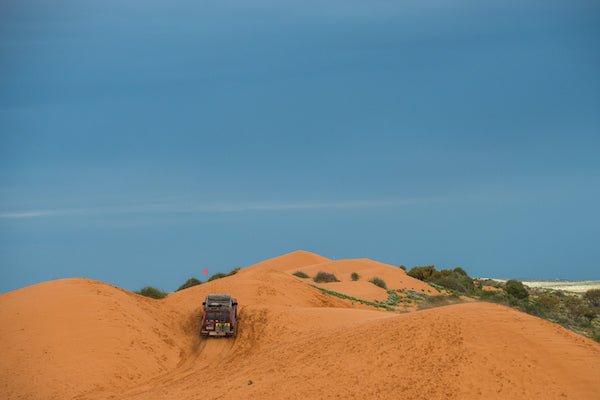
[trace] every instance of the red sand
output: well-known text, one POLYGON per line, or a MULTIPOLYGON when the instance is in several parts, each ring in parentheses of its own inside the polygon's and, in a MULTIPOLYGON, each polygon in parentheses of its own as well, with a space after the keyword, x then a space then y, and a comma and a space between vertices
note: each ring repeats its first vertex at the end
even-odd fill
MULTIPOLYGON (((323 265, 323 257, 298 252, 249 267, 233 276, 174 293, 164 300, 147 299, 99 282, 76 278, 49 282, 0 295, 0 399, 257 399, 262 398, 285 399, 596 399, 600 398, 600 345, 552 323, 497 305, 477 302, 399 314, 353 306, 351 302, 326 295, 290 273, 298 267, 313 273, 312 260, 323 265), (240 331, 235 339, 199 339, 198 334, 202 297, 213 292, 230 292, 240 300, 240 331)), ((353 268, 359 263, 378 268, 374 261, 350 260, 353 268)), ((401 278, 385 275, 395 285, 402 284, 401 278)), ((349 261, 340 261, 339 272, 341 276, 349 261)))
POLYGON ((503 290, 500 288, 492 286, 485 285, 480 288, 484 291, 496 292, 500 292, 503 290))

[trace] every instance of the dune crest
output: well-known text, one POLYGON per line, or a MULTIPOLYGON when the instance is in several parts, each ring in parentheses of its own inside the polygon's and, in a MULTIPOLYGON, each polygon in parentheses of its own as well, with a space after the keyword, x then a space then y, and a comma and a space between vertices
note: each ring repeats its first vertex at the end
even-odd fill
POLYGON ((302 250, 297 250, 292 252, 269 259, 255 264, 244 269, 245 270, 251 270, 263 268, 284 271, 291 269, 303 267, 309 265, 322 263, 331 261, 331 260, 323 256, 310 252, 302 250))

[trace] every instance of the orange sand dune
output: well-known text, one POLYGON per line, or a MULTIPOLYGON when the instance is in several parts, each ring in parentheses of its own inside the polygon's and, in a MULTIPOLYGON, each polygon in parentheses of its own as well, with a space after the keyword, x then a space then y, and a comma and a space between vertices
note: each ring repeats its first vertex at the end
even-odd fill
MULTIPOLYGON (((322 399, 327 398, 372 399, 600 399, 600 345, 549 322, 501 306, 485 303, 468 303, 402 314, 370 309, 322 293, 290 273, 295 261, 310 267, 314 257, 296 252, 273 263, 257 264, 234 275, 175 293, 162 300, 150 300, 99 282, 82 279, 52 281, 0 295, 0 399, 260 399, 322 399), (207 293, 228 292, 240 301, 240 328, 236 339, 201 339, 198 335, 202 299, 207 293)), ((367 263, 361 275, 379 265, 367 263)), ((366 262, 350 260, 353 269, 366 262)), ((359 283, 343 281, 338 286, 359 283)), ((347 264, 340 263, 339 274, 347 264)))
POLYGON ((78 394, 110 388, 124 388, 147 377, 164 373, 176 367, 180 360, 180 353, 185 352, 191 341, 173 330, 171 326, 187 323, 184 316, 170 312, 163 303, 154 301, 99 282, 85 279, 66 279, 34 285, 0 296, 0 398, 60 399, 70 398, 78 394))

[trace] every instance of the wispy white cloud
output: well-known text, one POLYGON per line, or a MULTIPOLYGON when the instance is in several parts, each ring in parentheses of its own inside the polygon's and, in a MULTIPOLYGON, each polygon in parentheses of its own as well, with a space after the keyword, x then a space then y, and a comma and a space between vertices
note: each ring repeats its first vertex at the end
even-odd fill
POLYGON ((6 212, 0 213, 0 218, 7 219, 31 218, 38 217, 42 217, 49 216, 48 211, 22 211, 18 212, 6 212))
POLYGON ((428 204, 438 202, 440 199, 430 198, 413 198, 411 199, 364 200, 322 202, 264 202, 230 203, 150 203, 122 206, 60 209, 44 209, 0 212, 0 219, 48 218, 53 217, 85 215, 147 214, 190 213, 199 213, 212 214, 257 211, 267 212, 320 209, 349 209, 395 207, 428 204))

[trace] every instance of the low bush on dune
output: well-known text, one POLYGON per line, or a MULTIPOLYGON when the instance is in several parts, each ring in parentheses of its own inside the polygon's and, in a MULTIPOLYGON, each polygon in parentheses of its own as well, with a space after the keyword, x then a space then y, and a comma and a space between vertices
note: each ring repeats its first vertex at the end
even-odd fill
POLYGON ((202 284, 203 283, 199 280, 193 277, 189 279, 186 282, 176 289, 176 291, 184 290, 185 289, 198 285, 202 284))
POLYGON ((559 311, 560 303, 560 298, 554 295, 545 294, 538 296, 535 300, 539 308, 542 312, 546 314, 553 313, 559 311))
POLYGON ((589 289, 583 296, 586 302, 592 307, 600 307, 600 289, 589 289))
POLYGON ((207 281, 212 281, 218 279, 220 279, 237 274, 240 270, 240 268, 234 268, 228 273, 223 273, 221 272, 213 274, 207 281))
POLYGON ((428 266, 417 266, 412 268, 407 274, 412 277, 423 281, 427 281, 432 277, 435 272, 437 272, 434 265, 430 265, 428 266))
POLYGON ((210 277, 208 279, 209 282, 217 279, 221 279, 227 277, 228 275, 229 274, 219 272, 214 274, 210 277))
POLYGON ((563 302, 564 308, 571 319, 577 321, 586 325, 589 325, 596 316, 596 311, 591 307, 581 298, 577 296, 568 296, 563 302))
POLYGON ((514 280, 508 280, 505 285, 506 291, 508 294, 518 299, 526 299, 529 295, 528 291, 525 287, 520 281, 514 280))
POLYGON ((354 281, 358 281, 360 279, 360 275, 358 273, 354 272, 351 275, 351 280, 354 281))
POLYGON ((297 271, 292 274, 295 276, 304 279, 309 278, 311 277, 304 272, 300 271, 297 271))
POLYGON ((136 292, 137 294, 155 299, 160 299, 165 298, 168 294, 156 288, 149 286, 147 286, 136 292))
POLYGON ((454 292, 465 294, 474 294, 476 290, 473 280, 466 272, 465 270, 459 267, 452 269, 448 269, 436 270, 434 265, 413 267, 407 274, 412 277, 432 284, 441 286, 454 292))
POLYGON ((495 303, 503 304, 507 304, 507 297, 504 291, 481 291, 478 297, 482 300, 495 303))
POLYGON ((387 289, 387 286, 384 280, 378 277, 374 277, 368 281, 379 287, 385 289, 387 289))
POLYGON ((317 283, 324 282, 339 282, 339 281, 335 275, 327 272, 319 271, 316 276, 313 278, 314 282, 319 282, 317 283))
POLYGON ((446 269, 437 272, 431 279, 431 283, 434 283, 449 289, 456 292, 464 294, 473 294, 475 291, 475 287, 473 281, 469 276, 464 273, 459 271, 446 269))

